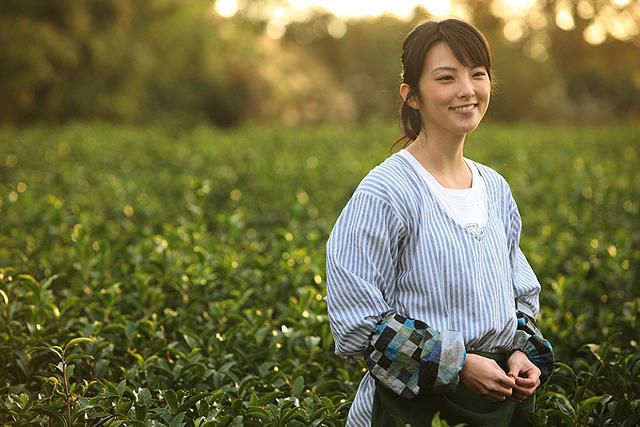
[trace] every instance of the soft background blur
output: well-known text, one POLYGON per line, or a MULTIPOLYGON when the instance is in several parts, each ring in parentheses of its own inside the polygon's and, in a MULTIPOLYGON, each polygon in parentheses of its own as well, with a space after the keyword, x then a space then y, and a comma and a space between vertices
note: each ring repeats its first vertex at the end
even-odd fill
POLYGON ((524 222, 520 244, 542 285, 540 327, 554 347, 557 363, 552 379, 536 396, 535 426, 640 426, 640 125, 640 0, 544 0, 429 1, 420 6, 411 1, 287 0, 0 0, 0 425, 210 426, 342 426, 366 366, 336 356, 326 308, 325 245, 337 217, 364 175, 388 156, 388 147, 400 132, 397 116, 401 41, 414 25, 431 17, 458 16, 471 20, 488 36, 494 50, 496 87, 487 118, 465 149, 465 155, 502 173, 511 187, 524 222))
POLYGON ((640 115, 640 0, 544 0, 414 1, 214 0, 92 0, 40 1, 4 0, 0 6, 0 123, 14 125, 90 120, 103 120, 135 124, 158 123, 182 126, 205 122, 230 127, 247 121, 282 123, 288 125, 394 119, 398 107, 399 59, 402 38, 414 25, 430 17, 456 16, 471 20, 487 35, 494 53, 497 87, 488 116, 493 120, 568 120, 584 122, 638 119, 640 115))

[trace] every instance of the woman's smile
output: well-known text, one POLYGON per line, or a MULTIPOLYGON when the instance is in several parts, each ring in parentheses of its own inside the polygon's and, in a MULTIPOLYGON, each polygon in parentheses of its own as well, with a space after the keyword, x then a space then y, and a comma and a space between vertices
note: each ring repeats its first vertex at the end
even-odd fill
POLYGON ((461 113, 469 113, 473 111, 477 106, 477 104, 469 104, 465 105, 456 107, 450 107, 450 109, 456 112, 461 113))
POLYGON ((426 55, 422 74, 419 81, 419 99, 411 99, 412 107, 420 111, 423 127, 427 135, 433 135, 438 134, 446 138, 446 134, 461 136, 475 129, 483 118, 489 103, 491 85, 488 72, 484 66, 463 64, 457 58, 446 43, 440 42, 429 49, 426 55))

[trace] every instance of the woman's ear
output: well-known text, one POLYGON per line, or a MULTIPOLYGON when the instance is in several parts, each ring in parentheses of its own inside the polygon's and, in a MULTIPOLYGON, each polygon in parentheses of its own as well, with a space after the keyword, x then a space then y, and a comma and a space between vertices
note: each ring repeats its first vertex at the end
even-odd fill
POLYGON ((414 95, 410 95, 411 89, 409 85, 403 82, 400 86, 400 94, 404 102, 410 107, 419 111, 420 105, 418 101, 414 95))

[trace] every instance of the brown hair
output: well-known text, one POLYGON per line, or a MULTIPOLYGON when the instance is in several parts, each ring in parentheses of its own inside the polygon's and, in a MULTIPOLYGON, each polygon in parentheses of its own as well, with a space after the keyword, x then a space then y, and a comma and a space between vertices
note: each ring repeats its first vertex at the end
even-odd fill
MULTIPOLYGON (((490 81, 491 79, 491 55, 488 43, 483 34, 472 25, 457 19, 448 19, 441 21, 428 21, 417 26, 403 40, 401 61, 402 71, 401 76, 402 82, 411 87, 407 99, 414 97, 420 99, 418 88, 424 65, 426 54, 435 43, 445 42, 458 60, 467 67, 481 65, 486 68, 490 81)), ((412 140, 416 139, 422 127, 422 120, 419 111, 410 107, 404 99, 399 110, 404 131, 404 135, 397 139, 390 148, 390 153, 397 144, 406 138, 403 148, 412 140)))

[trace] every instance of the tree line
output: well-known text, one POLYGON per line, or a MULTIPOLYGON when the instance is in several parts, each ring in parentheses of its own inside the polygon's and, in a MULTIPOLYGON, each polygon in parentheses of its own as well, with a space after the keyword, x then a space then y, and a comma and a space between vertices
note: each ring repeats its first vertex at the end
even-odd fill
MULTIPOLYGON (((267 21, 239 13, 229 19, 217 15, 208 0, 100 0, 38 1, 6 0, 0 7, 0 49, 3 53, 3 65, 0 69, 0 123, 19 125, 34 122, 58 122, 95 119, 131 123, 195 124, 203 121, 227 127, 251 120, 291 124, 395 118, 398 105, 399 61, 401 38, 416 24, 430 17, 424 9, 417 8, 409 22, 388 15, 344 21, 345 31, 338 38, 328 30, 336 18, 323 10, 309 15, 305 21, 290 23, 281 38, 273 39, 266 35, 267 21)), ((545 30, 547 56, 543 62, 525 54, 527 39, 509 43, 503 36, 504 23, 491 13, 488 1, 479 1, 473 11, 473 21, 488 37, 494 53, 495 97, 488 114, 498 120, 558 120, 631 119, 640 117, 640 58, 638 46, 631 41, 608 40, 596 47, 585 43, 580 30, 587 22, 576 20, 577 30, 566 31, 551 25, 545 30)))

